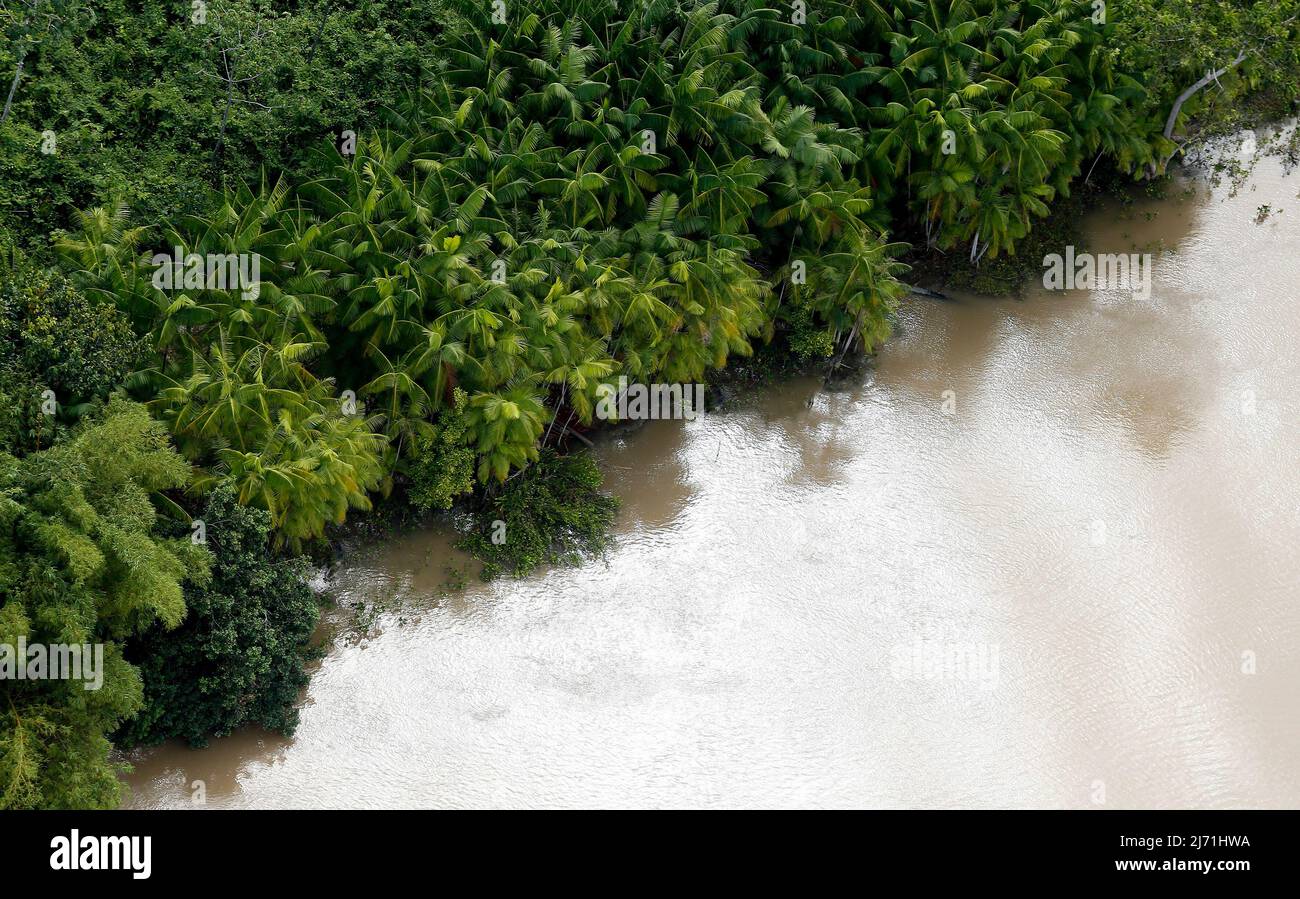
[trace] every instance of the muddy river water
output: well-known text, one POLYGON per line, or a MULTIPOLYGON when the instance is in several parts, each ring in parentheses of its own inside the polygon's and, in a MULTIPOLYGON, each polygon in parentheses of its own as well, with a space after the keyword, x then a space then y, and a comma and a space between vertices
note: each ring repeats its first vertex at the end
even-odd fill
POLYGON ((128 804, 138 807, 206 807, 869 806, 900 807, 1300 807, 1300 179, 1268 159, 1238 192, 1191 181, 1165 198, 1098 210, 1084 225, 1093 252, 1152 252, 1151 295, 1120 288, 1029 292, 1024 299, 911 300, 872 370, 846 389, 829 392, 811 378, 767 388, 694 422, 655 422, 598 446, 609 486, 622 500, 618 545, 606 561, 447 592, 446 564, 464 564, 435 528, 356 551, 329 583, 342 602, 377 601, 381 611, 360 635, 347 607, 329 614, 337 629, 305 695, 300 727, 292 740, 248 729, 198 751, 171 745, 135 755, 128 804))

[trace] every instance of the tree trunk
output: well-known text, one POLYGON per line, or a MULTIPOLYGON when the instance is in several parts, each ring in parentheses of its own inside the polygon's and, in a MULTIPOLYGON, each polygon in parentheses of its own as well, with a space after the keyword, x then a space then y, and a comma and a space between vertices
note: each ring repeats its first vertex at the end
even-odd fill
POLYGON ((323 4, 323 8, 318 29, 311 45, 306 61, 310 64, 314 58, 315 53, 323 34, 330 10, 330 4, 327 0, 323 4))
POLYGON ((1095 167, 1102 157, 1104 150, 1099 152, 1088 172, 1087 176, 1085 178, 1084 184, 1088 183, 1095 167))
POLYGON ((912 285, 905 284, 911 294, 928 298, 946 301, 951 301, 951 297, 943 293, 912 285))
POLYGON ((26 50, 19 59, 15 74, 13 77, 11 84, 3 110, 0 114, 0 126, 2 126, 7 119, 10 113, 12 104, 25 64, 26 50))
MULTIPOLYGON (((22 52, 18 59, 16 70, 0 117, 0 127, 4 124, 10 113, 13 100, 22 74, 24 70, 25 62, 29 47, 25 42, 22 52)), ((26 33, 38 4, 31 6, 22 23, 22 33, 26 33)))
POLYGON ((588 438, 572 429, 566 425, 564 428, 564 433, 577 439, 588 447, 594 449, 595 447, 594 443, 588 438))
MULTIPOLYGON (((847 354, 852 347, 861 323, 861 315, 859 314, 856 318, 847 340, 845 342, 839 356, 835 360, 829 370, 828 377, 838 370, 847 354)), ((835 338, 838 340, 838 330, 835 338)))
POLYGON ((1164 131, 1164 138, 1171 140, 1178 116, 1185 102, 1206 86, 1243 62, 1248 55, 1248 51, 1242 50, 1234 60, 1222 68, 1208 73, 1181 93, 1175 101, 1168 117, 1164 131))
POLYGON ((549 439, 553 425, 558 417, 559 412, 564 402, 567 389, 567 383, 562 383, 561 394, 551 421, 548 425, 542 444, 545 445, 549 439))
POLYGON ((234 83, 233 74, 229 76, 233 79, 228 81, 228 87, 216 149, 216 157, 219 162, 222 159, 224 147, 224 137, 227 129, 229 114, 233 98, 234 83))

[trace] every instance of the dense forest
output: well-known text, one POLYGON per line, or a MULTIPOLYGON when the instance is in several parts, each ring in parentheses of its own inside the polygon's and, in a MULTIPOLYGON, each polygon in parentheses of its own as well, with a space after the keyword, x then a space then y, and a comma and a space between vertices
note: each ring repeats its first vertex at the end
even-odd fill
POLYGON ((868 353, 883 341, 927 251, 976 267, 1015 252, 1055 205, 1089 178, 1159 179, 1191 144, 1240 125, 1242 108, 1285 113, 1300 95, 1298 2, 1155 0, 863 0, 390 0, 0 0, 4 105, 0 118, 0 644, 103 644, 102 689, 63 679, 0 680, 0 808, 115 807, 121 796, 111 749, 180 738, 197 744, 252 722, 291 733, 317 608, 306 559, 346 522, 383 505, 429 514, 458 506, 505 525, 506 544, 470 532, 491 576, 602 547, 614 510, 591 460, 568 449, 594 421, 598 390, 617 381, 694 383, 769 344, 805 361, 868 353))

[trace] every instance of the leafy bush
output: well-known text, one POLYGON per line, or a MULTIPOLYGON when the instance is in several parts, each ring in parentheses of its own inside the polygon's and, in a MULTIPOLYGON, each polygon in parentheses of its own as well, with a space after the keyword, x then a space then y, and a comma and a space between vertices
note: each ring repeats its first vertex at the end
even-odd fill
POLYGON ((470 493, 474 485, 475 452, 466 445, 470 426, 464 414, 468 398, 463 390, 455 388, 452 406, 443 410, 430 433, 418 437, 416 449, 409 464, 410 485, 408 494, 412 504, 422 511, 448 510, 457 497, 470 493))
POLYGON ((833 355, 835 346, 833 338, 815 319, 812 309, 796 298, 786 308, 785 313, 789 330, 788 341, 791 352, 800 360, 825 359, 833 355))
POLYGON ((318 621, 319 608, 308 582, 309 566, 305 558, 278 558, 270 551, 271 521, 267 512, 238 505, 232 490, 227 487, 210 492, 202 519, 213 560, 210 584, 187 586, 185 597, 188 613, 184 622, 172 631, 157 625, 129 644, 125 656, 139 666, 144 686, 144 708, 119 733, 117 739, 127 745, 179 738, 201 747, 211 735, 222 736, 249 723, 291 735, 298 721, 295 701, 308 679, 304 669, 309 639, 318 621))
POLYGON ((72 405, 96 398, 105 398, 145 359, 146 343, 133 332, 128 321, 111 302, 85 297, 61 274, 33 267, 4 273, 0 289, 0 366, 9 370, 12 376, 26 378, 33 385, 54 390, 61 405, 72 405))
POLYGON ((144 360, 146 347, 111 301, 85 297, 62 275, 30 265, 22 259, 0 263, 0 449, 17 455, 49 445, 94 402, 105 398, 144 360))
POLYGON ((584 454, 562 456, 545 449, 537 461, 488 493, 475 513, 475 528, 460 544, 484 561, 482 576, 487 580, 506 572, 520 577, 545 564, 579 564, 584 557, 602 555, 612 543, 610 528, 618 508, 618 501, 600 492, 601 474, 594 460, 584 454))
POLYGON ((154 407, 173 432, 184 455, 205 467, 195 486, 203 490, 229 480, 236 490, 239 502, 269 511, 277 541, 298 548, 304 540, 321 536, 327 524, 343 522, 349 509, 370 509, 368 492, 377 488, 383 476, 381 461, 384 441, 359 414, 352 413, 329 381, 316 379, 299 363, 293 351, 283 352, 247 341, 237 356, 220 336, 207 354, 192 357, 185 379, 165 378, 154 407))

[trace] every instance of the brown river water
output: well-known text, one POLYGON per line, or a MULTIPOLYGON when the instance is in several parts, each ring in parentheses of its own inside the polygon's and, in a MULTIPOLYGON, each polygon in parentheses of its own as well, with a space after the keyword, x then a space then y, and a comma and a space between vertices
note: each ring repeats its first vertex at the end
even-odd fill
POLYGON ((300 726, 292 740, 248 729, 198 751, 171 745, 135 755, 127 805, 152 807, 334 807, 1300 807, 1300 181, 1268 158, 1238 192, 1189 180, 1162 199, 1100 209, 1084 225, 1093 252, 1153 252, 1151 295, 1120 289, 1028 292, 1024 299, 910 300, 895 336, 852 388, 830 392, 808 378, 753 392, 730 411, 605 438, 597 453, 622 504, 618 545, 606 561, 447 593, 445 565, 466 563, 435 528, 358 550, 328 584, 344 603, 377 599, 385 609, 362 635, 349 608, 328 613, 336 631, 305 695, 300 726))

